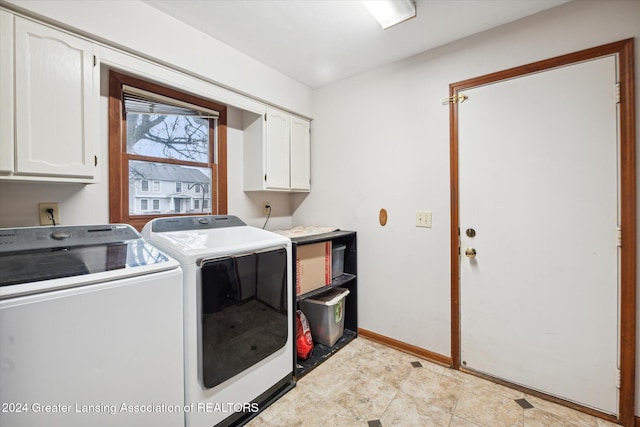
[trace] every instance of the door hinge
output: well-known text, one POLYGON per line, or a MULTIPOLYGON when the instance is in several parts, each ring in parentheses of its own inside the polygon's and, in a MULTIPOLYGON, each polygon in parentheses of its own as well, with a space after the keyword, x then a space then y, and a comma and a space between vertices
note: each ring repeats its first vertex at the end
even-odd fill
POLYGON ((264 178, 265 183, 267 180, 267 176, 265 173, 264 178))
POLYGON ((440 100, 443 105, 447 105, 453 103, 461 103, 468 99, 468 96, 461 94, 459 95, 457 94, 450 97, 444 98, 440 100))
POLYGON ((98 160, 97 155, 94 155, 94 166, 97 166, 98 162, 98 160))
POLYGON ((97 59, 96 55, 93 55, 93 66, 95 67, 97 64, 97 59))
POLYGON ((615 94, 616 104, 618 104, 622 101, 620 101, 621 87, 620 82, 616 82, 615 87, 615 94))
POLYGON ((621 227, 617 227, 616 238, 618 247, 622 247, 622 232, 621 227))
POLYGON ((621 371, 620 369, 616 369, 616 388, 620 389, 621 387, 621 371))
POLYGON ((264 121, 267 121, 267 113, 265 113, 264 116, 264 121))

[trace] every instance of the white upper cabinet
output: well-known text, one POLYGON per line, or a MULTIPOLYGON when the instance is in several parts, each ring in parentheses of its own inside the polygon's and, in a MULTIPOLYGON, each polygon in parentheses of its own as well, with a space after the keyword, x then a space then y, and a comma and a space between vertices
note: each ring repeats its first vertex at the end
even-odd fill
POLYGON ((267 189, 288 190, 290 187, 290 145, 289 141, 290 121, 290 116, 283 112, 272 109, 267 109, 266 118, 265 157, 265 185, 267 189))
MULTIPOLYGON (((2 132, 0 146, 2 159, 5 155, 13 157, 13 170, 4 178, 17 179, 36 179, 47 181, 93 182, 96 171, 96 108, 97 96, 94 83, 94 65, 93 44, 88 41, 20 17, 14 17, 14 49, 13 87, 15 127, 12 139, 14 152, 10 153, 11 143, 6 140, 11 137, 2 132)), ((11 50, 6 51, 3 44, 1 71, 5 70, 11 50)), ((10 119, 12 113, 3 109, 1 113, 2 124, 10 119)), ((2 73, 3 85, 10 77, 2 73)), ((0 168, 6 173, 4 159, 0 168)))
POLYGON ((14 169, 14 97, 13 74, 14 70, 13 55, 13 40, 14 22, 13 15, 4 11, 0 10, 0 176, 12 173, 14 169))
POLYGON ((306 120, 272 108, 266 108, 266 114, 260 116, 246 111, 244 118, 244 191, 310 191, 310 122, 306 120))
POLYGON ((304 120, 296 117, 291 117, 290 126, 290 189, 298 191, 310 191, 310 124, 308 120, 304 120))

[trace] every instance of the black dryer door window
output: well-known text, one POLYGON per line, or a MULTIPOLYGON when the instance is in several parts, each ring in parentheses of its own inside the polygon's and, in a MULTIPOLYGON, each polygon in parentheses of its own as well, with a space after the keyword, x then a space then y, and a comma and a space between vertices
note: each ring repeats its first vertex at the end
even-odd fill
POLYGON ((287 291, 287 254, 285 248, 280 248, 262 252, 214 259, 204 262, 202 266, 202 361, 203 381, 206 388, 211 388, 229 379, 272 354, 284 346, 287 340, 289 324, 287 317, 288 296, 287 291))

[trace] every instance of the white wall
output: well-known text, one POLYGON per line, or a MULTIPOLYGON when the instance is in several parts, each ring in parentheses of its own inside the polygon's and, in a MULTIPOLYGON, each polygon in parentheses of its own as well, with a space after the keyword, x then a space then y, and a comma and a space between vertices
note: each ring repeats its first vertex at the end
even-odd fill
MULTIPOLYGON (((305 200, 298 200, 293 223, 328 225, 358 231, 359 327, 444 355, 450 356, 450 256, 449 111, 439 100, 448 96, 448 84, 488 73, 631 37, 640 37, 640 1, 590 1, 582 0, 571 3, 414 57, 313 91, 312 175, 313 190, 305 200), (415 213, 418 209, 433 211, 433 229, 415 228, 415 213), (379 208, 387 208, 389 219, 385 228, 378 224, 379 208)), ((636 67, 636 88, 640 87, 640 67, 636 67)), ((636 39, 636 62, 640 44, 636 39)))

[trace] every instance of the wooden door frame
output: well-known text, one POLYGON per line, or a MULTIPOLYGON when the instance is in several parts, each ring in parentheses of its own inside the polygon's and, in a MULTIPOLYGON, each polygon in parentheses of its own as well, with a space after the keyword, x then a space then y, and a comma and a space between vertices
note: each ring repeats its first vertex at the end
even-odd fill
MULTIPOLYGON (((621 370, 618 419, 579 405, 530 390, 526 391, 591 414, 616 421, 625 426, 633 426, 635 406, 636 328, 636 158, 634 62, 634 39, 628 39, 556 57, 450 84, 449 97, 462 95, 461 91, 509 79, 610 55, 617 55, 619 79, 620 191, 620 219, 622 232, 620 258, 620 344, 619 353, 621 370)), ((451 251, 451 341, 452 366, 455 369, 461 370, 460 279, 459 184, 458 179, 458 102, 450 102, 450 177, 451 227, 450 231, 451 251)))

